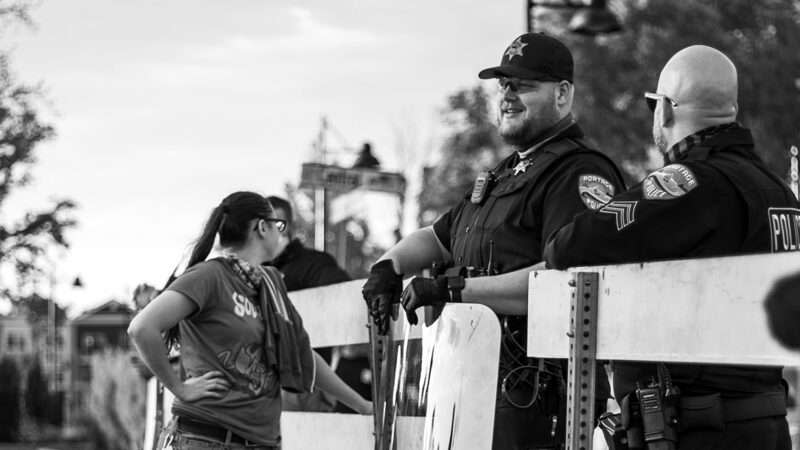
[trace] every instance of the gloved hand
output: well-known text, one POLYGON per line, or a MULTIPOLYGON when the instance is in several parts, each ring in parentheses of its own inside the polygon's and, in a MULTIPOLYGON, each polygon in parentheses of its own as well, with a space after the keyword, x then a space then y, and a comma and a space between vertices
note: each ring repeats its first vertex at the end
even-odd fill
POLYGON ((369 277, 362 288, 362 294, 367 304, 374 325, 378 327, 378 334, 385 335, 388 331, 390 317, 392 310, 392 303, 399 303, 402 286, 402 275, 397 274, 394 270, 392 260, 381 260, 372 266, 369 277))
POLYGON ((414 325, 418 323, 418 318, 415 312, 416 309, 422 306, 430 305, 447 302, 450 298, 446 277, 430 278, 414 277, 402 293, 401 298, 401 302, 407 316, 408 321, 414 325))

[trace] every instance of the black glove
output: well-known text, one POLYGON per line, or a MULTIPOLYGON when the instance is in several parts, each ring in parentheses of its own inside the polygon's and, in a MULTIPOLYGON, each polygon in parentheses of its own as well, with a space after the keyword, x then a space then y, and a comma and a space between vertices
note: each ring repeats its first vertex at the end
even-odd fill
POLYGON ((440 304, 450 300, 450 295, 448 290, 447 281, 445 277, 430 278, 414 277, 402 293, 401 300, 402 305, 406 313, 408 321, 414 325, 418 323, 418 319, 415 310, 422 306, 440 304))
POLYGON ((773 336, 784 346, 794 350, 800 349, 800 329, 798 325, 800 321, 800 272, 777 280, 765 300, 764 304, 767 312, 768 324, 773 336))
POLYGON ((370 270, 370 275, 362 289, 362 294, 365 300, 374 324, 378 327, 378 333, 384 335, 388 332, 389 322, 392 311, 392 303, 399 303, 402 286, 402 275, 395 273, 392 260, 381 260, 372 266, 370 270))

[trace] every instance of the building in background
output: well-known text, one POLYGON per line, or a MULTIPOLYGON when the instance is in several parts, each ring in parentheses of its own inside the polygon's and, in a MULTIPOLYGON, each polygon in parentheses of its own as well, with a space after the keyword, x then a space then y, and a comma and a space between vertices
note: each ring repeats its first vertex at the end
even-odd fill
POLYGON ((111 300, 91 310, 85 312, 78 317, 68 322, 69 341, 71 345, 70 369, 72 376, 66 399, 67 423, 73 425, 75 419, 79 417, 86 411, 92 373, 91 364, 91 357, 95 354, 119 349, 127 351, 130 347, 126 330, 134 314, 134 310, 127 304, 115 300, 111 300))

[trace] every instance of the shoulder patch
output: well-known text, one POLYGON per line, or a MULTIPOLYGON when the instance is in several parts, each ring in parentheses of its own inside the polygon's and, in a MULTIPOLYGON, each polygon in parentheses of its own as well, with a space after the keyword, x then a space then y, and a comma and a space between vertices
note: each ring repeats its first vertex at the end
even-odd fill
POLYGON ((621 231, 621 230, 635 222, 636 218, 636 207, 638 203, 637 201, 613 201, 602 207, 599 211, 601 213, 605 213, 615 217, 617 231, 621 231))
POLYGON ((699 185, 696 177, 692 171, 686 166, 681 164, 671 164, 660 169, 648 175, 643 182, 643 198, 649 200, 668 200, 680 197, 691 191, 699 185))
POLYGON ((609 181, 598 175, 588 174, 579 176, 578 187, 579 195, 584 204, 589 208, 596 211, 609 202, 615 193, 615 188, 609 181))

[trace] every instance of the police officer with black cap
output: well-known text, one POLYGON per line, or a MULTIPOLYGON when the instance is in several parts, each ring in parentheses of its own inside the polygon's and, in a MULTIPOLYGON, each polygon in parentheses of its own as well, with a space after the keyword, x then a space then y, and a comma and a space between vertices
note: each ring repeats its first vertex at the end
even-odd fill
MULTIPOLYGON (((660 75, 657 92, 644 94, 653 114, 653 134, 655 143, 664 154, 667 165, 650 174, 639 184, 615 197, 599 210, 578 214, 573 221, 556 232, 546 245, 545 256, 548 266, 557 269, 585 265, 788 251, 798 249, 798 233, 789 225, 800 223, 800 211, 797 200, 785 184, 767 169, 755 152, 751 132, 736 122, 738 81, 735 66, 724 54, 710 47, 695 45, 681 50, 668 61, 660 75)), ((614 366, 614 390, 617 398, 634 405, 637 392, 653 387, 662 396, 667 383, 680 398, 681 421, 669 423, 674 432, 667 440, 676 440, 681 450, 716 449, 789 450, 791 446, 786 418, 785 391, 780 367, 735 366, 616 362, 614 366)), ((633 418, 629 423, 635 428, 636 406, 622 412, 633 418)), ((662 448, 674 448, 675 442, 671 443, 662 448)))
MULTIPOLYGON (((456 205, 434 223, 407 236, 384 254, 372 268, 362 291, 375 323, 384 334, 392 303, 401 301, 411 323, 417 323, 415 311, 418 307, 446 301, 485 303, 498 314, 504 327, 493 449, 557 448, 563 441, 565 397, 561 366, 558 362, 529 360, 525 353, 528 274, 533 266, 541 262, 543 245, 550 234, 571 220, 576 213, 600 208, 624 187, 621 175, 611 160, 588 144, 571 113, 574 93, 572 55, 563 43, 544 34, 528 33, 516 38, 504 52, 500 65, 480 71, 479 78, 497 80, 500 87, 498 128, 502 138, 517 150, 492 169, 479 175, 472 190, 456 205), (402 293, 402 274, 413 274, 435 262, 455 265, 446 278, 414 278, 402 293)), ((598 395, 604 405, 608 393, 598 395)))

